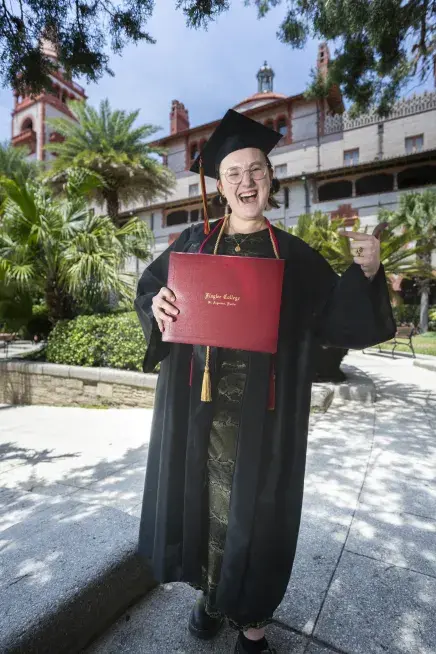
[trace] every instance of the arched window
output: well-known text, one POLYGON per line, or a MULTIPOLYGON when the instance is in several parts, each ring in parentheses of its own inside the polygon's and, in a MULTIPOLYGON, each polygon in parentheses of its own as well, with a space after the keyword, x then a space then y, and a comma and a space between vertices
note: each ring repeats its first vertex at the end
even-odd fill
POLYGON ((378 173, 380 174, 367 175, 358 179, 356 182, 356 196, 371 194, 383 193, 393 191, 394 187, 394 179, 392 174, 384 173, 378 173))
POLYGON ((172 226, 180 224, 188 223, 189 216, 188 211, 184 210, 176 210, 167 214, 166 221, 166 226, 172 226))
POLYGON ((29 117, 24 120, 22 124, 21 131, 23 131, 29 129, 33 129, 33 122, 31 118, 29 117))
POLYGON ((278 118, 277 125, 277 130, 282 136, 284 139, 287 135, 287 122, 286 117, 282 116, 278 118))
POLYGON ((318 197, 320 202, 331 201, 339 199, 347 198, 352 197, 352 181, 341 180, 327 183, 323 185, 318 188, 318 197))
POLYGON ((398 189, 406 189, 423 186, 436 184, 436 166, 426 165, 414 167, 401 171, 398 175, 398 189))

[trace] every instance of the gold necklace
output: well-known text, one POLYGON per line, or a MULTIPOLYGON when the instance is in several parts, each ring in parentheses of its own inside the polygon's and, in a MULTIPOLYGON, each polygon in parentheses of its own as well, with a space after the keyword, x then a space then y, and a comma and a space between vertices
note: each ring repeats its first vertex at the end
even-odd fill
POLYGON ((240 252, 241 250, 241 245, 251 234, 251 233, 247 235, 244 238, 239 241, 237 239, 235 235, 231 235, 231 236, 236 243, 235 249, 234 247, 235 252, 240 252))
MULTIPOLYGON (((241 252, 241 244, 250 236, 257 232, 251 232, 248 234, 243 238, 239 241, 238 240, 234 234, 230 234, 231 237, 236 243, 235 249, 234 247, 235 252, 241 252)), ((260 230, 255 230, 258 231, 262 231, 260 230)), ((230 222, 229 225, 230 227, 230 222)))

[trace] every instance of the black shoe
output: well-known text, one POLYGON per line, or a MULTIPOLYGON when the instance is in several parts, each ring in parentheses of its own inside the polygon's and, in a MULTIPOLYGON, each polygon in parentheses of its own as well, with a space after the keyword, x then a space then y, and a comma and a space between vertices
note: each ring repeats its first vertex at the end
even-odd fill
MULTIPOLYGON (((234 653, 235 654, 247 654, 247 650, 244 647, 243 643, 242 643, 240 638, 238 638, 236 642, 234 653)), ((275 648, 271 647, 267 644, 266 647, 263 648, 259 654, 277 654, 277 650, 275 648)))
POLYGON ((207 614, 205 610, 205 597, 203 594, 197 601, 192 610, 191 613, 188 627, 191 634, 200 639, 207 640, 214 638, 218 633, 224 622, 224 617, 212 617, 207 614))

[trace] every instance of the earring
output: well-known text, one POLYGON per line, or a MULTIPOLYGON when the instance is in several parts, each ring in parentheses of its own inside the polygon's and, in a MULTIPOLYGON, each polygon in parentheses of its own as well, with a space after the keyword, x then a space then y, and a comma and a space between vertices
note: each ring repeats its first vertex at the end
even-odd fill
POLYGON ((227 200, 225 196, 222 194, 220 194, 220 201, 223 206, 225 206, 227 204, 227 200))

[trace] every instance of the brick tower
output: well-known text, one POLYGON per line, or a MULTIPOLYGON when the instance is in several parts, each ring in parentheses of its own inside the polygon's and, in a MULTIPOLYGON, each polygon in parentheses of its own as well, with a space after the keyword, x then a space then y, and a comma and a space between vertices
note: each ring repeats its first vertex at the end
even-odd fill
MULTIPOLYGON (((14 90, 14 108, 12 112, 12 146, 26 146, 29 151, 29 158, 44 161, 49 160, 54 156, 43 147, 48 143, 58 141, 63 138, 47 123, 47 118, 54 118, 61 117, 76 120, 66 104, 70 100, 85 100, 86 96, 83 88, 67 78, 60 67, 50 75, 51 87, 36 95, 21 95, 14 90)), ((53 60, 57 61, 56 49, 52 42, 44 39, 40 45, 45 55, 53 60)))

